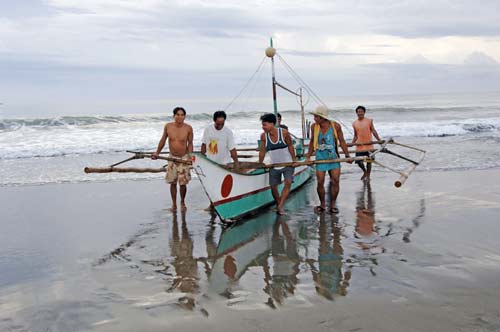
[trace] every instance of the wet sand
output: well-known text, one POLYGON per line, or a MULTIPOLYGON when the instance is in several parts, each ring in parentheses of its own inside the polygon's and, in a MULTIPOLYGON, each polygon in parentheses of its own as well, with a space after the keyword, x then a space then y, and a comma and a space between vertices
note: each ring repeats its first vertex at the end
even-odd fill
POLYGON ((273 329, 295 331, 500 331, 500 222, 500 169, 447 172, 416 172, 400 190, 393 187, 394 175, 375 172, 370 186, 364 185, 357 174, 343 175, 338 203, 339 215, 315 215, 311 209, 317 202, 314 181, 290 198, 286 206, 289 215, 278 218, 271 210, 225 229, 212 214, 203 210, 208 204, 199 184, 194 180, 188 189, 188 213, 169 214, 169 190, 162 180, 10 187, 0 187, 2 214, 0 241, 0 331, 197 331, 263 331, 273 329))

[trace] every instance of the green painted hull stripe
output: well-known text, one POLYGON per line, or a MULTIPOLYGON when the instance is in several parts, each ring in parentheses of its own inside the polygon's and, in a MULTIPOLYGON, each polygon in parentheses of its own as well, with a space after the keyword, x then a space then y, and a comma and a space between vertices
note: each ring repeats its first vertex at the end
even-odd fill
MULTIPOLYGON (((232 201, 216 206, 216 211, 222 219, 232 219, 251 212, 269 204, 275 201, 272 195, 271 189, 266 190, 252 195, 246 196, 238 200, 232 201)), ((312 170, 307 170, 294 177, 291 190, 293 191, 305 183, 312 175, 312 170)), ((284 185, 283 183, 278 186, 278 190, 281 191, 284 185)))

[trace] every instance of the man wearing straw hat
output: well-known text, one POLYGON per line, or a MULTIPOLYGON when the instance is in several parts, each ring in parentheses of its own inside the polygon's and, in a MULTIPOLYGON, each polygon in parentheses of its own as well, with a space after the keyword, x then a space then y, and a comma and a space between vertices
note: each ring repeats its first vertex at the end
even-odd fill
MULTIPOLYGON (((347 145, 344 139, 342 130, 340 125, 329 117, 329 112, 326 106, 321 105, 316 108, 314 112, 310 112, 314 117, 315 123, 311 125, 311 130, 312 136, 309 145, 308 152, 306 156, 308 161, 314 152, 316 156, 316 161, 329 160, 339 158, 338 147, 340 145, 344 153, 346 158, 350 158, 347 145)), ((320 201, 320 205, 315 207, 315 211, 319 213, 326 210, 325 193, 325 183, 326 171, 330 176, 330 213, 338 213, 338 209, 335 205, 339 191, 340 171, 340 162, 316 163, 317 191, 320 201)))

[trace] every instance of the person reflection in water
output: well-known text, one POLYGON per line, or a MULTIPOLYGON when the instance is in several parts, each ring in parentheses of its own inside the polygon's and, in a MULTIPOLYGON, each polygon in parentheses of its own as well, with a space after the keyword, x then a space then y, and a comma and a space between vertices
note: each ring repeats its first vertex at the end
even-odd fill
POLYGON ((328 224, 325 213, 320 215, 319 236, 318 261, 318 267, 314 266, 315 261, 311 259, 307 260, 311 268, 316 288, 318 294, 332 301, 335 293, 344 296, 347 294, 347 290, 351 276, 351 271, 347 270, 343 275, 342 270, 343 249, 341 245, 341 230, 338 224, 338 217, 331 214, 331 220, 328 224))
POLYGON ((284 221, 282 216, 278 216, 273 227, 272 242, 270 257, 272 257, 272 272, 267 260, 264 264, 264 269, 266 285, 264 291, 270 296, 268 300, 267 304, 274 308, 276 303, 282 305, 287 297, 294 294, 298 280, 297 276, 300 271, 299 267, 300 261, 300 257, 297 251, 296 240, 292 234, 287 223, 284 221))
POLYGON ((186 218, 186 212, 182 211, 181 216, 182 220, 181 227, 181 233, 179 234, 177 215, 173 213, 172 228, 171 255, 174 259, 173 264, 175 271, 175 276, 174 281, 169 291, 176 289, 182 292, 193 293, 197 292, 198 288, 198 278, 197 261, 193 256, 193 241, 187 227, 186 218))
POLYGON ((362 249, 367 250, 371 248, 375 239, 375 205, 372 193, 370 182, 364 182, 362 190, 358 194, 356 208, 356 218, 355 237, 362 240, 358 242, 362 249))
POLYGON ((199 257, 196 259, 204 265, 205 273, 208 279, 212 269, 212 267, 210 263, 214 261, 216 256, 217 250, 217 243, 214 237, 216 229, 216 222, 217 215, 213 209, 209 211, 211 217, 209 222, 207 225, 205 237, 206 251, 207 254, 206 257, 199 257))

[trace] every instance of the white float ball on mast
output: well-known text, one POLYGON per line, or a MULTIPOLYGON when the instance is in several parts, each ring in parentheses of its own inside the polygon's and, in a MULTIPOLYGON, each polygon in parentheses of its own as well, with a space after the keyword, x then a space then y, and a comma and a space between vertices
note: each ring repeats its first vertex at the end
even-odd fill
POLYGON ((265 51, 266 56, 270 58, 273 58, 274 57, 276 53, 276 49, 273 47, 268 47, 265 51))

